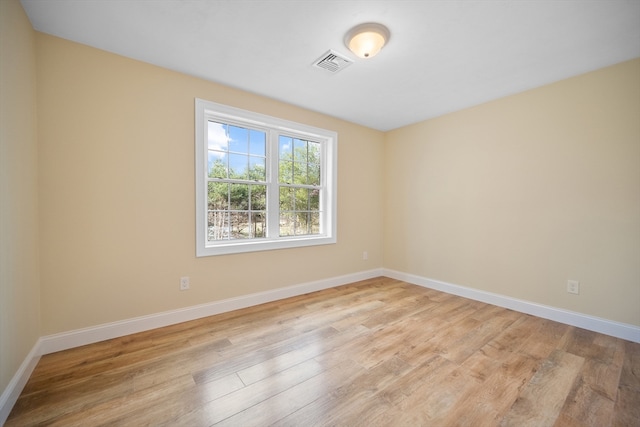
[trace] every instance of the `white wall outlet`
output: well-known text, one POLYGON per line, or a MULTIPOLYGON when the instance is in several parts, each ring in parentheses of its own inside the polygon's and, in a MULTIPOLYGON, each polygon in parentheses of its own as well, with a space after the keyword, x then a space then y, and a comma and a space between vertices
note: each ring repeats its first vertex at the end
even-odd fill
POLYGON ((580 285, 579 281, 573 280, 568 280, 567 285, 567 292, 573 294, 579 294, 579 285, 580 285))
POLYGON ((362 259, 364 260, 368 260, 368 253, 369 252, 365 251, 362 254, 362 259))
POLYGON ((188 276, 185 276, 180 278, 180 290, 182 291, 191 289, 190 288, 190 280, 188 276))

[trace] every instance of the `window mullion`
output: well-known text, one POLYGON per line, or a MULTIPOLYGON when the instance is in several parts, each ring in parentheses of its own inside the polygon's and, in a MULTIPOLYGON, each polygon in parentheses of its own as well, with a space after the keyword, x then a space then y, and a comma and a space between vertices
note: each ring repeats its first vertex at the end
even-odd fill
POLYGON ((268 166, 267 208, 267 238, 277 238, 279 235, 279 222, 280 218, 279 207, 279 161, 278 144, 279 132, 272 130, 268 132, 268 154, 267 158, 268 166))

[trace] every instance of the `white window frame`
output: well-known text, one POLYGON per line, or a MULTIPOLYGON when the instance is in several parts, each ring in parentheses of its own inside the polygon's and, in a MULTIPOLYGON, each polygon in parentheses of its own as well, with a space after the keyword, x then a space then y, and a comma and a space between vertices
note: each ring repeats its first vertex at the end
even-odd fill
POLYGON ((335 132, 233 107, 195 98, 195 174, 196 206, 196 256, 200 257, 331 244, 336 243, 337 189, 337 133, 335 132), (270 218, 268 227, 273 227, 275 215, 279 213, 278 170, 272 166, 278 160, 278 136, 282 135, 298 137, 321 144, 321 188, 323 193, 321 197, 321 227, 320 234, 282 237, 270 236, 263 238, 226 240, 207 242, 207 218, 208 140, 208 120, 216 120, 265 129, 267 133, 267 157, 272 159, 271 166, 267 163, 267 214, 270 218))

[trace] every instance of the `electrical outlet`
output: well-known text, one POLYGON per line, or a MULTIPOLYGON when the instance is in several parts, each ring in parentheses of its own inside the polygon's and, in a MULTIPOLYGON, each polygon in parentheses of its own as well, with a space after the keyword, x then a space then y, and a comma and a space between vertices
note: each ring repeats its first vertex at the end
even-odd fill
POLYGON ((190 280, 188 276, 185 276, 180 278, 180 290, 182 291, 191 289, 190 288, 190 280))
POLYGON ((368 255, 367 251, 364 251, 362 254, 362 259, 364 260, 368 260, 368 255))
POLYGON ((573 294, 579 294, 579 285, 580 285, 579 281, 573 280, 568 280, 567 285, 567 292, 573 294))

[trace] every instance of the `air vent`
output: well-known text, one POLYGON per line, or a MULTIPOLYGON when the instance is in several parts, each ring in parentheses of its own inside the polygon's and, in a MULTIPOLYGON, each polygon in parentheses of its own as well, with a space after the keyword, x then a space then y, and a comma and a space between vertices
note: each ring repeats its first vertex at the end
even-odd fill
POLYGON ((347 67, 353 63, 353 61, 338 53, 332 50, 329 50, 313 63, 313 66, 324 69, 330 72, 335 73, 347 67))

